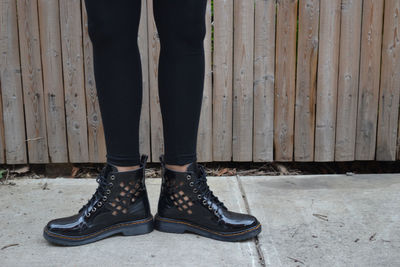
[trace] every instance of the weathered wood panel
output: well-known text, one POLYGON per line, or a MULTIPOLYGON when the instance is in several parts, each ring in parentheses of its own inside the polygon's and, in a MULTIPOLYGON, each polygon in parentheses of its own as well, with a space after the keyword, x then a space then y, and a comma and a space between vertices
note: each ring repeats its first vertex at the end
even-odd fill
POLYGON ((213 160, 218 161, 232 161, 232 120, 233 74, 233 1, 218 0, 214 0, 214 35, 213 66, 213 119, 212 123, 213 127, 213 160))
MULTIPOLYGON (((4 151, 5 145, 4 126, 3 115, 3 107, 2 96, 0 93, 0 163, 4 164, 6 160, 4 151)), ((1 88, 1 79, 0 82, 0 92, 2 91, 1 88)))
POLYGON ((47 133, 47 138, 50 162, 55 163, 59 163, 68 162, 68 153, 66 129, 65 109, 64 98, 63 74, 62 61, 61 38, 60 27, 59 2, 52 0, 38 0, 38 6, 40 35, 41 55, 43 78, 44 96, 47 133))
POLYGON ((153 1, 148 1, 148 8, 147 12, 148 20, 148 34, 149 42, 148 40, 149 60, 149 82, 150 90, 149 88, 150 106, 151 137, 151 158, 152 162, 159 162, 159 156, 164 153, 163 132, 162 118, 158 90, 158 62, 160 50, 160 40, 158 35, 156 26, 153 14, 153 1))
POLYGON ((139 147, 140 153, 144 154, 151 155, 150 136, 150 117, 149 82, 149 63, 148 44, 149 40, 148 31, 148 15, 146 11, 147 9, 147 3, 153 0, 142 0, 141 12, 141 16, 138 35, 138 45, 140 53, 141 58, 142 70, 142 105, 140 122, 139 131, 139 147))
POLYGON ((277 6, 276 53, 276 64, 274 110, 274 156, 276 161, 291 161, 293 158, 294 120, 295 83, 296 67, 296 36, 297 12, 298 0, 279 0, 277 6))
POLYGON ((396 159, 396 146, 398 127, 399 105, 400 83, 400 1, 396 0, 385 0, 384 23, 382 46, 382 63, 380 83, 379 111, 376 159, 379 160, 389 160, 391 161, 396 159))
POLYGON ((21 56, 21 63, 24 98, 24 106, 27 137, 27 144, 29 163, 49 163, 49 158, 47 144, 46 118, 45 117, 42 72, 42 65, 40 53, 40 44, 38 14, 38 5, 36 0, 18 0, 17 5, 19 36, 19 41, 21 56))
POLYGON ((378 109, 380 69, 381 57, 382 33, 383 13, 384 1, 364 0, 363 5, 362 32, 361 43, 360 78, 358 101, 357 128, 356 133, 356 160, 371 160, 375 159, 376 143, 377 119, 378 109))
MULTIPOLYGON (((399 20, 399 1, 349 0, 208 0, 206 22, 204 87, 197 143, 197 157, 199 162, 216 161, 309 161, 400 160, 399 104, 400 99, 399 20)), ((83 0, 1 0, 0 5, 0 163, 106 162, 106 149, 94 75, 92 46, 88 35, 86 11, 83 0)), ((140 153, 150 154, 150 161, 157 162, 164 149, 162 117, 158 93, 158 65, 160 44, 154 19, 151 0, 142 0, 138 42, 142 63, 143 99, 139 131, 140 153)))
POLYGON ((356 129, 359 75, 360 45, 361 33, 362 1, 356 0, 342 0, 340 51, 339 66, 338 89, 336 128, 335 153, 335 161, 350 161, 355 159, 355 143, 356 129))
POLYGON ((253 162, 273 161, 273 142, 274 102, 275 61, 275 40, 276 0, 271 0, 267 1, 261 0, 255 0, 255 7, 254 60, 254 102, 253 151, 253 162))
POLYGON ((296 161, 314 161, 314 140, 315 118, 316 91, 317 83, 317 63, 318 57, 319 31, 319 0, 301 0, 299 3, 299 18, 297 64, 296 96, 295 105, 295 121, 294 156, 296 161))
POLYGON ((0 3, 0 55, 1 59, 0 64, 0 76, 2 93, 4 130, 5 136, 5 147, 6 163, 10 164, 27 163, 26 139, 25 130, 25 124, 22 87, 18 31, 16 5, 16 0, 2 0, 0 3))
POLYGON ((234 37, 233 48, 234 52, 233 61, 233 133, 232 148, 234 161, 252 161, 252 150, 253 140, 252 136, 253 124, 253 79, 254 35, 254 2, 250 0, 234 0, 234 37))
POLYGON ((85 85, 83 62, 82 31, 81 14, 81 7, 80 0, 60 0, 60 18, 63 62, 65 101, 67 128, 69 159, 70 162, 89 162, 89 157, 87 127, 86 113, 85 92, 84 83, 85 85))
POLYGON ((315 161, 333 161, 334 157, 336 118, 337 92, 338 65, 339 59, 340 18, 340 10, 341 0, 321 0, 320 28, 319 37, 320 35, 319 47, 318 70, 317 93, 316 118, 315 129, 315 161))

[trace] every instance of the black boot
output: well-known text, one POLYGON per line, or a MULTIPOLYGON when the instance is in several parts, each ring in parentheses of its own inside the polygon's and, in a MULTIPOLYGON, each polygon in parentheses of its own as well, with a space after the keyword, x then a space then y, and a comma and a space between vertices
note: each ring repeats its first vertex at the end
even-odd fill
POLYGON ((207 184, 206 174, 203 166, 195 162, 190 163, 185 172, 174 171, 165 167, 164 155, 160 155, 160 160, 162 168, 162 181, 160 197, 158 205, 158 212, 155 217, 155 229, 165 232, 179 233, 190 232, 223 241, 237 241, 251 238, 257 235, 261 232, 261 225, 254 216, 229 211, 225 206, 213 193, 209 188, 207 184))
POLYGON ((105 166, 99 175, 96 180, 99 184, 98 188, 86 205, 79 210, 78 214, 68 217, 53 220, 48 223, 44 229, 44 238, 49 241, 61 245, 80 245, 90 243, 118 233, 125 235, 136 235, 148 233, 153 230, 153 218, 150 212, 150 208, 145 183, 145 168, 148 155, 141 155, 140 168, 132 171, 118 172, 117 168, 109 164, 105 166))

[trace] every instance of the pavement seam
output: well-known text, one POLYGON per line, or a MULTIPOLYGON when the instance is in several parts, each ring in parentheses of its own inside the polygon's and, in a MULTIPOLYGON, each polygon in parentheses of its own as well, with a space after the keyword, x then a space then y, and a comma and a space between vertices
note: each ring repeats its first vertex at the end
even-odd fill
MULTIPOLYGON (((243 186, 239 177, 239 175, 237 175, 235 176, 239 187, 239 190, 243 199, 245 207, 247 213, 251 213, 250 207, 244 190, 243 186)), ((260 247, 260 242, 258 236, 256 236, 255 238, 254 236, 254 241, 257 252, 259 258, 259 262, 261 265, 262 266, 266 266, 264 256, 260 247)))

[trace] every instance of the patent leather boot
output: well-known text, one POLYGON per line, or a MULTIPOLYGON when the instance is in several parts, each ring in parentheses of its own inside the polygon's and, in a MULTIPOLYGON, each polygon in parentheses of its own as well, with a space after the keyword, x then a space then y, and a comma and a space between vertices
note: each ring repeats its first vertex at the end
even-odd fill
POLYGON ((97 189, 90 200, 75 215, 57 219, 51 221, 45 226, 43 235, 45 239, 52 243, 69 246, 87 244, 110 236, 115 234, 130 235, 136 235, 148 233, 153 230, 153 218, 150 212, 150 207, 145 184, 145 167, 148 156, 143 154, 141 157, 140 168, 130 171, 119 172, 115 166, 108 164, 101 171, 96 180, 99 184, 97 189))
POLYGON ((155 229, 165 232, 176 233, 190 232, 214 239, 225 241, 237 241, 251 238, 257 235, 261 232, 261 225, 257 219, 251 215, 238 213, 230 211, 227 208, 213 193, 207 184, 206 173, 203 166, 195 162, 190 163, 185 172, 174 171, 165 167, 164 155, 160 155, 160 159, 162 170, 162 182, 157 214, 155 216, 155 229))

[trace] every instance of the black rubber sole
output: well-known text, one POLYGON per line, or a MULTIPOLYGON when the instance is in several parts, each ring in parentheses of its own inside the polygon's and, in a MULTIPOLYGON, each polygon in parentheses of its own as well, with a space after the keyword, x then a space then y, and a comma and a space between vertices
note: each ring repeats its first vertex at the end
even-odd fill
POLYGON ((117 234, 121 234, 127 236, 139 235, 148 233, 152 232, 154 228, 153 216, 145 219, 134 221, 121 223, 110 226, 103 229, 97 232, 88 235, 82 236, 68 236, 50 232, 46 229, 44 229, 43 235, 46 240, 54 244, 65 246, 75 246, 82 245, 94 242, 108 237, 117 234))
POLYGON ((262 228, 260 223, 253 227, 241 231, 228 233, 224 232, 218 232, 196 225, 187 222, 174 219, 164 218, 156 214, 154 222, 154 228, 159 231, 171 233, 182 233, 189 232, 197 234, 206 237, 222 241, 229 241, 231 242, 240 241, 252 238, 256 236, 260 233, 262 228))

